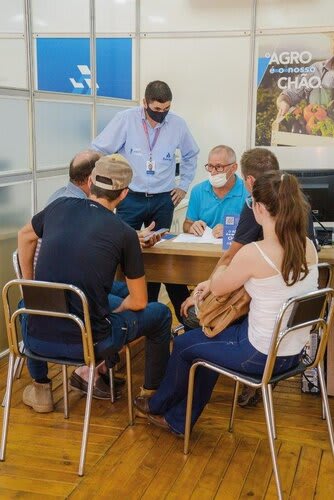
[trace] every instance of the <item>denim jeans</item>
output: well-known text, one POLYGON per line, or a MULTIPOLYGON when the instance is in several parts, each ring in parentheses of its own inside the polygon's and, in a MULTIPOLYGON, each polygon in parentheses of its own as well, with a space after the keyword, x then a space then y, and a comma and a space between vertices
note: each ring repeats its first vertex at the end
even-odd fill
POLYGON ((126 283, 121 281, 114 281, 112 287, 110 294, 125 299, 129 294, 128 288, 126 283))
MULTIPOLYGON (((154 220, 156 224, 154 229, 166 228, 170 228, 172 222, 174 207, 170 192, 161 193, 146 197, 144 193, 136 193, 130 191, 125 199, 118 205, 117 210, 118 215, 128 224, 135 229, 140 230, 143 224, 147 226, 154 220)), ((182 317, 180 314, 181 303, 186 300, 189 295, 188 286, 181 284, 165 284, 167 292, 173 305, 178 320, 182 323, 182 317)), ((148 298, 149 302, 157 302, 161 284, 159 283, 148 283, 148 298)))
MULTIPOLYGON (((103 353, 107 349, 115 347, 115 335, 120 333, 124 334, 124 338, 116 340, 124 344, 142 336, 146 336, 145 349, 145 376, 144 387, 148 389, 157 389, 164 375, 169 357, 169 348, 171 325, 171 313, 165 305, 157 303, 150 303, 143 311, 126 311, 110 315, 111 328, 110 329, 110 336, 94 345, 96 358, 100 360, 99 353, 103 353)), ((22 334, 25 345, 32 351, 38 355, 74 359, 83 359, 82 344, 70 344, 44 341, 31 336, 27 332, 27 316, 22 318, 22 334)), ((48 372, 47 363, 28 358, 28 368, 32 379, 42 379, 46 377, 48 372)))
MULTIPOLYGON (((158 390, 149 401, 150 413, 163 415, 173 430, 179 433, 184 434, 189 371, 194 360, 200 358, 238 371, 256 375, 262 375, 267 356, 256 350, 248 340, 248 317, 245 318, 227 328, 223 332, 212 338, 206 337, 200 328, 186 332, 185 334, 175 338, 173 351, 169 360, 165 376, 158 390)), ((192 426, 196 422, 210 398, 219 374, 200 366, 196 373, 192 414, 192 426)), ((300 356, 278 357, 275 367, 275 373, 280 373, 298 364, 300 356)))

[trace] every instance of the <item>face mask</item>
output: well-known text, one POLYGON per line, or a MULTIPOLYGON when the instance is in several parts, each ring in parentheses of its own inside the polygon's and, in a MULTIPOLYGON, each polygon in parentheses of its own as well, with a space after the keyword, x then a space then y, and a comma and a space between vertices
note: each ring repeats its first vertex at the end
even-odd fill
POLYGON ((214 175, 213 176, 210 172, 208 176, 210 184, 214 187, 219 188, 224 186, 228 180, 227 175, 226 173, 221 173, 214 175))
POLYGON ((161 112, 158 112, 154 111, 148 106, 149 107, 145 108, 148 115, 152 120, 158 123, 162 123, 169 111, 169 110, 161 112))

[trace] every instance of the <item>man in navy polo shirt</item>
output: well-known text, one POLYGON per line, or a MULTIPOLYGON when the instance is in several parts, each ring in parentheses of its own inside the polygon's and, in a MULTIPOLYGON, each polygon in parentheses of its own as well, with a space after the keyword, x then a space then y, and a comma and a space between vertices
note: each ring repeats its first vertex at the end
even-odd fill
POLYGON ((243 182, 236 174, 237 166, 235 153, 232 148, 224 145, 220 145, 213 148, 209 153, 208 162, 205 166, 208 175, 208 179, 194 186, 191 192, 186 218, 183 225, 184 232, 191 233, 195 235, 201 236, 208 225, 213 231, 213 235, 217 238, 223 237, 223 223, 225 216, 238 216, 241 212, 248 194, 243 182))
MULTIPOLYGON (((136 231, 123 222, 113 211, 126 196, 132 176, 131 167, 121 155, 104 156, 97 161, 89 182, 90 195, 87 199, 69 197, 57 199, 33 217, 30 223, 20 230, 18 237, 18 249, 23 278, 33 279, 33 258, 38 238, 43 238, 35 272, 36 280, 68 283, 79 287, 86 295, 89 305, 94 344, 107 341, 113 342, 113 332, 123 336, 123 344, 141 336, 146 336, 145 390, 154 391, 163 377, 169 356, 171 315, 166 305, 155 303, 147 304, 147 294, 142 254, 136 231), (125 275, 129 293, 111 314, 108 300, 108 292, 112 286, 118 264, 125 275)), ((76 327, 61 319, 32 315, 28 320, 29 337, 26 333, 26 321, 22 329, 25 344, 36 354, 59 357, 82 358, 81 334, 76 327)), ((53 410, 53 401, 47 363, 28 358, 28 369, 35 382, 24 389, 23 402, 38 412, 48 412, 53 410)), ((87 392, 88 367, 84 366, 77 369, 71 379, 71 386, 87 392)), ((100 376, 96 370, 93 397, 101 398, 100 376)), ((76 302, 69 295, 69 306, 71 311, 79 316, 83 314, 76 302)))

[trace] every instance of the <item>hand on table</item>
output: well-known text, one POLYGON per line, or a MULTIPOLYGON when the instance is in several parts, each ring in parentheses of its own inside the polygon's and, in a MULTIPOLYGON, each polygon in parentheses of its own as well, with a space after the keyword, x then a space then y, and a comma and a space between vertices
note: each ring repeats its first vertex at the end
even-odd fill
POLYGON ((218 224, 212 229, 212 233, 215 238, 222 238, 223 236, 223 226, 222 224, 218 224))
POLYGON ((190 226, 189 233, 199 236, 202 236, 207 225, 204 221, 200 220, 196 221, 190 226))
POLYGON ((152 220, 151 224, 144 229, 137 232, 141 248, 148 248, 154 246, 157 242, 161 240, 161 235, 155 234, 152 232, 155 226, 155 222, 153 221, 152 220), (151 237, 147 240, 144 241, 145 238, 150 235, 151 233, 151 237))

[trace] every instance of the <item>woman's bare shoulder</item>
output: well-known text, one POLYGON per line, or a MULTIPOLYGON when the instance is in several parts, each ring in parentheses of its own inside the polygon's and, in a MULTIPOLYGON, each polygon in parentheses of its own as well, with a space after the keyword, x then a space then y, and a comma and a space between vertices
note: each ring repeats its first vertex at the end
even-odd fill
POLYGON ((318 261, 318 256, 317 251, 315 247, 313 242, 308 237, 306 240, 306 259, 308 264, 312 265, 317 263, 318 261))

